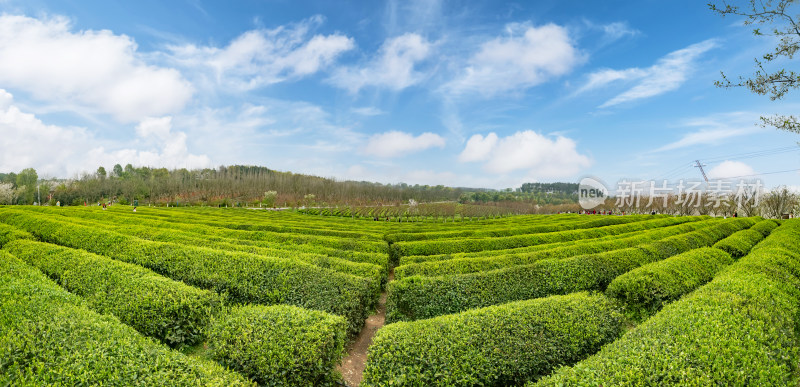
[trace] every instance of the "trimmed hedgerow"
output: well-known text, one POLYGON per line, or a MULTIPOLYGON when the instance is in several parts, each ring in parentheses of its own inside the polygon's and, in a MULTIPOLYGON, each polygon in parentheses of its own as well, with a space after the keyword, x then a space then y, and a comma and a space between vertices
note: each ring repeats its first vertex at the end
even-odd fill
POLYGON ((663 310, 602 349, 599 353, 540 381, 536 386, 593 385, 766 386, 796 386, 800 381, 798 370, 800 355, 797 305, 800 301, 800 252, 796 249, 800 234, 800 221, 790 220, 785 222, 746 256, 727 268, 711 282, 679 300, 665 306, 663 310), (793 250, 783 248, 787 244, 793 244, 793 250))
POLYGON ((530 379, 545 375, 558 366, 573 363, 599 350, 601 346, 616 339, 623 330, 623 319, 615 303, 603 295, 583 293, 555 296, 500 305, 424 320, 387 325, 377 333, 369 350, 362 386, 410 385, 415 386, 497 386, 518 385, 530 379))
POLYGON ((737 218, 722 221, 713 226, 634 247, 597 254, 584 255, 561 259, 549 259, 536 262, 530 265, 515 266, 503 269, 460 275, 432 277, 413 276, 388 283, 387 322, 415 320, 463 311, 472 308, 500 304, 508 302, 586 290, 603 290, 614 278, 637 267, 697 248, 709 246, 734 232, 751 226, 756 221, 746 218, 737 218))
POLYGON ((220 296, 213 292, 192 287, 180 282, 170 280, 145 268, 78 250, 35 241, 19 240, 7 244, 4 249, 37 268, 68 290, 84 298, 91 309, 103 314, 112 314, 144 335, 156 338, 172 346, 191 345, 202 338, 202 332, 207 326, 212 315, 220 309, 222 301, 220 296))
POLYGON ((591 239, 573 242, 569 245, 527 253, 502 254, 503 251, 497 251, 496 257, 458 258, 408 264, 396 267, 394 273, 396 280, 414 275, 429 276, 435 276, 472 273, 481 271, 501 269, 506 267, 530 264, 545 259, 564 258, 579 255, 598 253, 630 247, 675 235, 692 231, 715 224, 717 221, 693 222, 651 230, 628 237, 622 237, 605 240, 597 240, 591 239))
POLYGON ((34 215, 15 211, 2 211, 0 215, 0 221, 25 229, 45 241, 75 248, 79 248, 122 261, 140 265, 173 279, 205 289, 211 289, 225 296, 234 303, 287 304, 324 311, 343 316, 348 320, 348 326, 350 334, 356 334, 363 325, 369 308, 377 297, 372 291, 374 285, 371 280, 317 267, 303 262, 168 243, 147 241, 94 227, 90 227, 58 221, 51 217, 46 218, 46 222, 34 215))
POLYGON ((315 386, 334 383, 338 376, 334 368, 343 356, 346 337, 346 321, 341 316, 284 305, 269 306, 249 305, 234 309, 215 318, 209 331, 208 342, 211 357, 219 362, 245 374, 263 386, 315 386))
POLYGON ((713 247, 724 251, 731 255, 734 259, 738 259, 748 254, 754 246, 764 239, 764 235, 760 232, 752 229, 748 229, 737 232, 726 238, 714 244, 713 247))
POLYGON ((648 264, 621 275, 616 278, 610 283, 605 292, 608 296, 619 300, 626 305, 628 311, 636 320, 653 314, 662 308, 664 304, 675 300, 712 280, 716 274, 733 262, 731 256, 724 251, 714 248, 706 247, 692 250, 657 262, 648 264))
POLYGON ((463 252, 472 252, 486 250, 501 250, 540 244, 600 237, 659 227, 676 221, 660 217, 655 219, 647 218, 635 218, 639 221, 600 227, 545 233, 516 235, 504 237, 493 237, 458 239, 442 239, 426 241, 397 242, 391 245, 390 252, 393 258, 398 259, 403 256, 412 255, 422 255, 449 254, 463 252))
POLYGON ((246 379, 212 362, 186 356, 140 334, 114 317, 101 315, 86 308, 81 298, 67 292, 34 268, 27 265, 5 251, 0 251, 0 355, 0 385, 73 386, 82 385, 169 386, 223 386, 252 385, 246 379))
POLYGON ((0 247, 2 247, 6 244, 12 241, 20 239, 27 240, 35 240, 35 237, 31 234, 25 231, 19 229, 10 225, 0 223, 0 247))
POLYGON ((773 230, 779 226, 778 222, 775 220, 769 219, 765 219, 760 221, 754 225, 751 229, 761 232, 764 237, 767 237, 773 230))
POLYGON ((404 241, 416 241, 442 239, 463 238, 475 238, 498 237, 512 236, 516 235, 553 232, 578 229, 585 229, 633 222, 641 219, 634 217, 586 217, 584 218, 560 219, 553 222, 548 222, 544 224, 523 225, 516 227, 509 227, 505 225, 498 227, 484 227, 477 229, 461 230, 433 231, 417 233, 407 233, 403 232, 386 234, 384 238, 387 242, 392 243, 404 241))

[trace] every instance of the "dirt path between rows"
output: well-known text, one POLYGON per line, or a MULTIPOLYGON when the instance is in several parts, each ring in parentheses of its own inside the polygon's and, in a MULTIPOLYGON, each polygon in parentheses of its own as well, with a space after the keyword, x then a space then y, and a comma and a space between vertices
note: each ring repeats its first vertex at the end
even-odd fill
MULTIPOLYGON (((347 349, 347 353, 340 364, 337 369, 343 375, 343 380, 348 387, 355 387, 359 386, 363 378, 363 374, 366 364, 367 351, 372 342, 374 336, 379 329, 385 325, 387 292, 384 290, 380 297, 376 309, 376 313, 368 317, 362 330, 357 338, 347 349)), ((395 278, 393 269, 388 273, 387 284, 395 278)))

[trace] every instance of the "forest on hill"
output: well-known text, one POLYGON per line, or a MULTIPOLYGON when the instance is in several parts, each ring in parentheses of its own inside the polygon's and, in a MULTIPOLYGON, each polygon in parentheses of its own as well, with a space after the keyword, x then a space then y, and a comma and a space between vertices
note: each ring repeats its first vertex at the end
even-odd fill
POLYGON ((32 167, 16 173, 0 173, 0 204, 23 204, 44 203, 66 205, 79 205, 112 202, 121 204, 158 205, 256 206, 271 207, 292 207, 349 205, 354 206, 399 204, 411 201, 423 203, 439 202, 480 203, 510 203, 534 205, 577 204, 577 194, 571 183, 527 183, 516 189, 509 188, 501 190, 449 187, 438 185, 381 184, 376 182, 342 180, 274 170, 265 167, 240 165, 224 166, 214 169, 176 169, 123 166, 117 164, 110 171, 100 166, 95 173, 86 173, 71 179, 40 179, 32 167))

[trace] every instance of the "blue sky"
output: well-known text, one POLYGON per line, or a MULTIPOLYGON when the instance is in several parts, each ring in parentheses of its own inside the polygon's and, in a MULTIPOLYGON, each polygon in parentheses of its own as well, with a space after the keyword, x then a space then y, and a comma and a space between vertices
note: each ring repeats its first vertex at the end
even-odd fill
POLYGON ((262 165, 273 169, 331 177, 382 182, 499 188, 516 187, 527 181, 575 181, 590 174, 611 183, 622 179, 699 178, 699 171, 689 165, 699 158, 713 177, 727 177, 758 174, 767 186, 800 185, 800 172, 770 173, 800 168, 800 152, 793 150, 800 136, 756 126, 760 114, 793 113, 800 105, 797 93, 777 102, 741 89, 726 90, 713 87, 721 69, 734 76, 753 72, 753 60, 775 43, 755 36, 735 18, 720 18, 699 1, 547 1, 525 2, 479 1, 216 1, 0 0, 0 171, 14 171, 33 166, 44 176, 67 177, 119 164, 194 168, 236 164, 262 165))

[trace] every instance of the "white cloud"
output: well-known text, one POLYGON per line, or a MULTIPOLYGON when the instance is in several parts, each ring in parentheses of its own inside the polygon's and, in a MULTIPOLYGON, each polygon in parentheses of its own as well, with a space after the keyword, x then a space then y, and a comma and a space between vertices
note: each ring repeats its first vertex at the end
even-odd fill
POLYGON ((445 89, 457 94, 476 93, 491 96, 502 92, 526 89, 565 74, 583 61, 583 56, 573 43, 566 28, 553 24, 549 24, 538 27, 517 23, 506 26, 508 36, 493 39, 482 44, 479 51, 472 56, 462 74, 445 86, 445 89))
POLYGON ((487 172, 503 174, 519 170, 528 170, 530 176, 542 178, 553 177, 567 177, 579 173, 582 168, 590 167, 591 161, 587 156, 579 154, 576 148, 576 143, 571 139, 559 135, 553 139, 530 130, 517 132, 507 137, 499 138, 495 133, 491 133, 485 137, 475 134, 468 142, 464 150, 459 157, 459 161, 485 161, 484 168, 487 172))
POLYGON ((605 39, 611 41, 620 39, 627 36, 634 36, 640 34, 640 31, 630 27, 626 22, 615 22, 608 24, 602 25, 601 27, 605 35, 605 39))
POLYGON ((360 108, 352 108, 351 111, 357 114, 364 116, 375 116, 385 114, 386 112, 374 107, 362 107, 360 108))
POLYGON ((429 148, 436 147, 441 148, 445 146, 445 139, 438 135, 433 133, 426 132, 415 137, 411 134, 398 131, 391 131, 374 135, 370 137, 367 144, 364 149, 364 154, 385 158, 389 158, 401 156, 409 153, 418 152, 429 148))
POLYGON ((662 94, 677 89, 687 80, 689 75, 694 69, 694 64, 698 57, 716 46, 716 42, 712 40, 707 40, 673 52, 660 59, 653 65, 647 68, 633 68, 621 70, 604 69, 590 74, 587 83, 579 89, 578 93, 599 88, 615 82, 624 81, 637 83, 625 91, 602 104, 599 108, 605 108, 662 94))
POLYGON ((187 135, 182 132, 171 132, 170 117, 146 119, 137 128, 137 133, 143 136, 155 136, 151 149, 136 149, 124 144, 101 140, 84 128, 66 127, 46 124, 32 114, 23 112, 13 104, 12 95, 0 88, 0 171, 16 171, 33 166, 41 174, 65 177, 82 172, 92 172, 100 165, 108 167, 118 163, 124 165, 129 163, 138 166, 199 168, 210 166, 211 162, 207 156, 191 154, 186 145, 187 135))
POLYGON ((415 66, 429 55, 431 50, 431 43, 421 36, 413 33, 407 33, 400 36, 386 40, 380 49, 377 57, 362 67, 344 67, 337 70, 329 80, 334 85, 354 93, 367 86, 381 87, 396 91, 401 90, 418 83, 423 79, 424 75, 415 70, 415 66))
POLYGON ((24 16, 0 15, 0 64, 0 82, 7 88, 16 88, 30 93, 37 99, 58 104, 71 103, 96 111, 107 113, 124 122, 136 121, 147 116, 156 116, 176 112, 182 109, 192 96, 193 88, 176 70, 148 65, 140 58, 135 41, 124 35, 116 35, 107 30, 95 31, 90 30, 74 32, 68 20, 64 18, 56 18, 40 20, 24 16))
POLYGON ((224 48, 192 45, 170 46, 171 59, 179 65, 202 74, 211 72, 210 81, 215 84, 220 84, 240 90, 248 90, 316 73, 332 64, 339 55, 354 48, 355 44, 352 38, 339 34, 309 36, 312 29, 323 22, 323 17, 316 16, 291 26, 283 26, 273 29, 262 29, 247 31, 232 41, 224 48))
POLYGON ((685 126, 698 129, 684 134, 681 138, 676 141, 667 144, 654 150, 654 152, 658 152, 671 150, 698 145, 720 145, 725 139, 753 134, 763 130, 764 129, 752 124, 757 121, 758 115, 741 112, 732 112, 734 113, 719 114, 692 119, 686 122, 685 126))
POLYGON ((463 162, 480 161, 487 160, 490 156, 496 145, 499 137, 494 133, 490 133, 485 137, 479 134, 474 135, 469 139, 465 148, 459 156, 459 161, 463 162))
POLYGON ((708 174, 709 179, 723 179, 754 175, 756 173, 754 169, 748 165, 742 162, 726 160, 710 170, 708 174))

